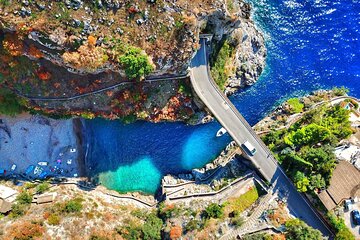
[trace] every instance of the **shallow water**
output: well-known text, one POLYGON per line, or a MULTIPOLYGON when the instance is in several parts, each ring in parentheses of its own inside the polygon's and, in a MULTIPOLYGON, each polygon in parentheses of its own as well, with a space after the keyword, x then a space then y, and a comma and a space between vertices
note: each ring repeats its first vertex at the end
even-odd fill
MULTIPOLYGON (((251 124, 255 124, 274 107, 286 99, 295 96, 299 96, 314 90, 322 88, 330 88, 334 86, 345 86, 350 89, 350 94, 360 98, 360 2, 356 0, 341 0, 334 1, 312 0, 283 1, 277 0, 251 0, 254 7, 254 18, 258 26, 265 35, 268 52, 266 69, 257 83, 253 86, 243 90, 231 97, 233 103, 251 124)), ((198 126, 188 126, 182 123, 164 123, 156 124, 141 122, 125 125, 117 121, 95 120, 86 121, 86 138, 90 146, 87 162, 93 176, 98 176, 101 183, 110 188, 120 191, 142 191, 148 193, 154 193, 159 185, 161 177, 165 174, 184 172, 196 167, 200 167, 215 158, 231 139, 227 135, 220 138, 215 137, 216 132, 221 126, 216 122, 198 126)))

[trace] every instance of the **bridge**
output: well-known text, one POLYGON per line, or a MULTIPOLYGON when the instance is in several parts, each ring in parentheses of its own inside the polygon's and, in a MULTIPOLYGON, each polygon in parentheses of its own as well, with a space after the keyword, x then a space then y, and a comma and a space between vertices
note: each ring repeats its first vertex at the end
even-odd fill
POLYGON ((192 60, 190 68, 190 77, 193 88, 199 97, 220 123, 228 132, 237 144, 241 147, 245 141, 249 141, 257 150, 256 154, 253 156, 246 155, 245 157, 249 159, 266 180, 271 184, 273 193, 277 192, 286 197, 291 214, 301 219, 314 228, 320 230, 324 236, 332 237, 333 234, 321 217, 312 207, 309 202, 302 194, 298 192, 293 184, 278 164, 271 152, 253 130, 252 128, 229 100, 218 87, 212 78, 209 70, 208 57, 208 50, 209 36, 204 36, 200 38, 201 47, 192 60))

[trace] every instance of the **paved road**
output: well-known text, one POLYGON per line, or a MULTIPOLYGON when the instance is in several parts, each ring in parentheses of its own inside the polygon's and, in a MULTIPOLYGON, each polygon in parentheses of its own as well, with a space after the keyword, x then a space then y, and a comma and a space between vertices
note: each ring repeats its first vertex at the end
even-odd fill
POLYGON ((201 47, 193 59, 191 65, 190 74, 191 82, 197 94, 208 108, 236 142, 239 146, 247 140, 257 149, 255 156, 249 158, 262 175, 272 184, 274 192, 278 191, 282 195, 287 197, 289 207, 292 214, 302 219, 314 228, 318 229, 326 236, 332 236, 331 232, 326 225, 313 209, 302 195, 298 193, 294 186, 279 166, 270 151, 256 134, 251 127, 232 104, 226 96, 221 92, 212 79, 209 73, 208 64, 207 41, 204 37, 201 40, 201 47))

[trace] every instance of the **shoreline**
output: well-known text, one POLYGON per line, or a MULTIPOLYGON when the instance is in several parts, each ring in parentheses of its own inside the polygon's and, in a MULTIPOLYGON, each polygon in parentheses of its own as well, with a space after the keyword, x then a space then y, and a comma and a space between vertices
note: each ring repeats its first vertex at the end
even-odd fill
POLYGON ((84 127, 82 122, 80 118, 74 118, 73 120, 72 118, 74 134, 76 138, 77 148, 78 149, 77 166, 79 170, 79 177, 88 177, 86 169, 86 155, 84 155, 84 147, 83 149, 84 139, 84 127))

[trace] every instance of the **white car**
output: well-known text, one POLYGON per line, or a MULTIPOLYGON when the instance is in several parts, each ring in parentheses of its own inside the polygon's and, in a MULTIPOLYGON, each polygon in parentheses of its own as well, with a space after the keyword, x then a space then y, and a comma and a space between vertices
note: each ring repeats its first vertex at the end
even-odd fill
POLYGON ((256 150, 254 146, 248 141, 245 141, 242 145, 243 148, 249 155, 254 156, 256 152, 256 150))

